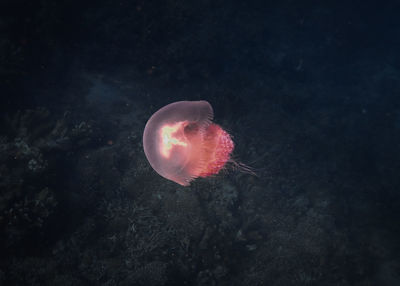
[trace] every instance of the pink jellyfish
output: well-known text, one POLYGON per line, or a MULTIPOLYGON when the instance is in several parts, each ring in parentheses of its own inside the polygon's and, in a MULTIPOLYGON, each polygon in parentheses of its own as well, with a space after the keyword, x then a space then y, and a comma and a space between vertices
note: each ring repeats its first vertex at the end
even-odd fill
POLYGON ((200 177, 205 177, 216 174, 221 170, 230 159, 231 154, 234 148, 234 144, 230 135, 217 124, 212 123, 213 115, 213 110, 210 104, 206 101, 179 101, 164 106, 151 116, 146 125, 143 136, 143 145, 145 154, 150 164, 155 171, 162 176, 168 179, 184 186, 188 186, 193 179, 200 177))

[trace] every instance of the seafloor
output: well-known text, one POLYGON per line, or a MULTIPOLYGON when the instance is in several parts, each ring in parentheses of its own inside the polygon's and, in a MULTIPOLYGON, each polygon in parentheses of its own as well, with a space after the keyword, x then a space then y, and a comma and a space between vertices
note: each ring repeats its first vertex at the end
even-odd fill
POLYGON ((380 4, 366 1, 339 2, 283 1, 238 2, 232 1, 79 1, 38 1, 2 0, 0 12, 0 90, 1 94, 0 141, 0 285, 332 285, 339 286, 400 285, 400 40, 399 7, 386 0, 380 4), (190 187, 183 187, 158 175, 147 162, 142 146, 142 134, 147 119, 162 106, 176 100, 208 100, 214 108, 215 120, 232 135, 236 146, 233 159, 251 166, 258 175, 253 176, 229 166, 215 177, 195 180, 190 187))

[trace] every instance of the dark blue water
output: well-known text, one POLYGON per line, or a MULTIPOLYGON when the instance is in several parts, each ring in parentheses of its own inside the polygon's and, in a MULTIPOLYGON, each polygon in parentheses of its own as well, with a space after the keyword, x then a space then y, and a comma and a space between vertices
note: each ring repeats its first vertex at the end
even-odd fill
POLYGON ((3 0, 0 7, 0 285, 400 285, 400 175, 400 36, 399 3, 371 1, 266 1, 253 2, 211 1, 48 1, 3 0), (188 187, 183 187, 158 175, 147 162, 141 142, 144 126, 151 115, 164 105, 181 100, 208 100, 214 109, 214 121, 230 133, 236 146, 231 159, 250 166, 257 176, 241 171, 229 163, 218 175, 197 179, 188 187))

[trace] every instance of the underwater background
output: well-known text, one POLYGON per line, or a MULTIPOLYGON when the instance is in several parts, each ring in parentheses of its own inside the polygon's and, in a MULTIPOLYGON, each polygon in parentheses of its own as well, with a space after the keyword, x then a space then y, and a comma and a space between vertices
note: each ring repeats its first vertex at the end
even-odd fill
POLYGON ((1 0, 0 8, 0 285, 336 285, 400 285, 400 1, 302 1, 142 0, 54 1, 1 0), (164 105, 181 100, 207 100, 214 108, 214 121, 230 133, 235 143, 233 159, 253 167, 257 177, 228 166, 216 176, 196 179, 189 187, 183 187, 158 175, 146 160, 141 142, 144 126, 151 115, 164 105))

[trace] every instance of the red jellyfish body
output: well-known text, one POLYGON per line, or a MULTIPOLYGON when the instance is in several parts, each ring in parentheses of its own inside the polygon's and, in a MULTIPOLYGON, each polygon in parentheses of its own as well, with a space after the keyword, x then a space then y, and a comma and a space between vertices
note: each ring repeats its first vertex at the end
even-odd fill
POLYGON ((157 173, 166 178, 184 186, 188 186, 192 180, 198 177, 206 177, 218 173, 224 166, 230 158, 231 153, 234 148, 234 144, 229 134, 216 124, 212 123, 213 115, 213 110, 210 104, 206 101, 180 101, 169 104, 163 107, 151 116, 146 125, 143 136, 143 144, 145 154, 150 164, 157 173))

